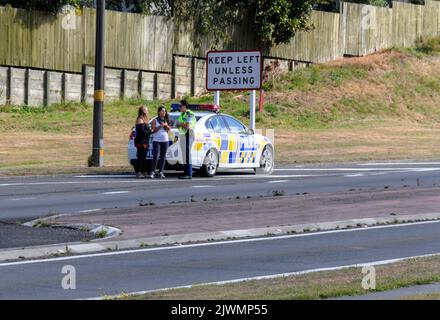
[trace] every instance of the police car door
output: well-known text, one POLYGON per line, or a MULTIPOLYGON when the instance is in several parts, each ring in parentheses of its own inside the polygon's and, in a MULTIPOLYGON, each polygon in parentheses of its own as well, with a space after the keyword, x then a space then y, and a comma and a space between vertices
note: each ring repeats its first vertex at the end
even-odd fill
POLYGON ((248 131, 244 125, 236 119, 232 117, 228 116, 223 116, 228 128, 229 136, 233 148, 235 153, 235 163, 234 167, 245 168, 254 167, 255 159, 254 145, 253 137, 248 134, 248 131))
POLYGON ((222 116, 214 115, 207 120, 206 125, 209 133, 208 136, 209 136, 203 146, 203 150, 201 155, 201 159, 205 157, 207 150, 213 147, 218 151, 219 161, 219 167, 229 167, 229 145, 228 130, 222 116))

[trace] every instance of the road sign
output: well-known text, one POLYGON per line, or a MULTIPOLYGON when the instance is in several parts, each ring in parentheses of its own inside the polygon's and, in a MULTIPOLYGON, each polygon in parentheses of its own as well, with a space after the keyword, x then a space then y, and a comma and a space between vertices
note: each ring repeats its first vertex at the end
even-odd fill
POLYGON ((262 70, 261 51, 208 51, 206 59, 206 89, 210 91, 223 90, 256 90, 261 88, 261 72, 262 70))

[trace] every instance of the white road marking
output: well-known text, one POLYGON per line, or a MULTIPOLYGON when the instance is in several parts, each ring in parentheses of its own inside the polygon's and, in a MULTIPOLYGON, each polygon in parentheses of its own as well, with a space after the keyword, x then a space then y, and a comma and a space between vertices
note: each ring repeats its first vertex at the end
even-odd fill
POLYGON ((356 174, 349 174, 343 176, 345 177, 358 177, 365 176, 365 174, 363 173, 360 173, 356 174))
MULTIPOLYGON (((19 186, 47 185, 64 185, 87 184, 97 184, 126 183, 134 183, 138 184, 153 183, 160 183, 165 181, 157 179, 152 180, 138 179, 134 179, 132 180, 108 180, 86 181, 76 181, 54 182, 42 182, 20 183, 6 183, 0 184, 0 187, 19 186)), ((274 176, 270 175, 233 175, 222 177, 217 176, 213 178, 194 178, 193 182, 196 179, 202 181, 206 180, 213 181, 225 180, 248 179, 265 179, 277 177, 278 178, 287 178, 306 177, 310 177, 329 176, 333 175, 335 176, 340 174, 305 174, 301 175, 278 175, 274 176)), ((164 180, 170 182, 183 181, 177 178, 171 178, 164 180)))
POLYGON ((436 171, 440 170, 439 166, 433 168, 300 168, 302 169, 296 168, 278 169, 274 169, 274 171, 357 171, 361 172, 368 171, 397 171, 401 170, 410 171, 436 171))
POLYGON ((114 191, 110 192, 105 192, 100 194, 106 195, 121 194, 125 194, 131 192, 129 191, 114 191))
POLYGON ((440 162, 394 162, 390 163, 384 162, 374 162, 372 163, 359 163, 356 165, 365 166, 386 165, 440 165, 440 162))
MULTIPOLYGON (((198 287, 206 285, 222 285, 234 283, 237 283, 254 280, 262 280, 293 276, 297 276, 306 274, 327 271, 333 271, 342 270, 350 268, 359 268, 363 267, 384 265, 403 261, 413 259, 425 258, 439 256, 440 253, 433 253, 435 254, 430 254, 392 259, 375 261, 363 263, 347 265, 332 267, 311 269, 287 273, 276 274, 244 278, 234 279, 222 281, 203 283, 197 283, 196 286, 198 287)), ((141 295, 151 293, 177 289, 187 289, 191 288, 196 285, 187 285, 185 286, 171 287, 152 290, 142 291, 136 292, 124 293, 124 295, 141 295)), ((86 300, 104 300, 103 296, 83 299, 86 300)), ((111 298, 117 298, 122 295, 113 295, 111 296, 105 296, 106 299, 111 298)))
POLYGON ((174 246, 151 248, 128 250, 112 252, 98 253, 74 256, 32 260, 4 263, 0 263, 0 267, 41 263, 83 259, 88 258, 123 255, 167 250, 181 249, 199 247, 203 247, 221 245, 227 245, 239 243, 244 243, 266 241, 272 241, 276 240, 324 235, 328 234, 343 233, 374 230, 377 229, 383 229, 419 225, 440 223, 439 219, 434 221, 427 221, 389 225, 383 225, 370 227, 364 228, 366 227, 338 230, 334 230, 301 234, 287 235, 268 237, 221 241, 174 246))
POLYGON ((338 176, 342 175, 340 173, 336 174, 330 174, 325 173, 321 174, 308 174, 286 175, 263 175, 251 176, 237 175, 226 177, 225 177, 204 178, 207 179, 219 181, 224 180, 235 180, 240 179, 242 180, 247 178, 256 180, 258 179, 289 178, 311 177, 323 177, 334 176, 338 176))
POLYGON ((135 175, 114 175, 108 174, 110 175, 87 175, 73 176, 76 178, 132 178, 130 177, 135 178, 135 175))
POLYGON ((14 198, 9 200, 13 201, 17 201, 28 200, 33 200, 38 198, 32 197, 25 197, 23 198, 14 198))
POLYGON ((271 184, 276 183, 282 183, 289 182, 289 180, 279 180, 275 181, 268 181, 267 183, 271 184))
POLYGON ((114 183, 145 183, 145 181, 137 180, 133 179, 133 180, 120 181, 114 180, 116 181, 101 181, 103 180, 97 181, 74 181, 52 182, 42 182, 20 183, 8 183, 0 184, 0 187, 5 186, 22 186, 43 185, 59 185, 80 184, 93 184, 114 183))
POLYGON ((103 209, 89 209, 87 210, 83 210, 77 212, 82 213, 94 212, 102 210, 103 209))
POLYGON ((215 186, 209 185, 199 185, 197 186, 192 186, 192 188, 208 188, 213 187, 215 186))
MULTIPOLYGON (((379 174, 374 172, 394 173, 417 172, 424 172, 439 171, 440 167, 426 168, 419 168, 409 167, 407 168, 297 168, 275 169, 275 171, 295 171, 299 172, 304 171, 308 171, 323 172, 320 174, 305 174, 283 175, 240 175, 218 176, 211 178, 196 178, 202 180, 211 180, 218 181, 225 180, 248 179, 252 180, 253 179, 282 178, 293 178, 312 177, 335 176, 342 175, 339 173, 324 173, 327 171, 347 172, 351 171, 358 172, 366 172, 372 174, 379 174)), ((18 186, 49 185, 62 185, 85 184, 99 184, 106 183, 104 184, 117 183, 146 183, 146 180, 133 179, 129 180, 107 180, 85 181, 66 181, 62 182, 58 181, 48 182, 10 183, 0 184, 0 187, 18 186)), ((95 177, 105 177, 114 178, 110 175, 103 175, 101 176, 75 176, 78 177, 90 178, 95 177)), ((154 180, 149 180, 148 183, 159 183, 164 181, 154 180)), ((166 181, 178 181, 178 178, 170 178, 166 181)))

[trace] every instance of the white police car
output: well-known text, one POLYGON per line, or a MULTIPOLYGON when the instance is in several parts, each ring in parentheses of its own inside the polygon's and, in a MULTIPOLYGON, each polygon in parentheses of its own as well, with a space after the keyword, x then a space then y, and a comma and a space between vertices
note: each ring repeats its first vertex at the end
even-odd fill
MULTIPOLYGON (((194 140, 191 151, 193 169, 200 171, 201 175, 211 177, 215 175, 219 169, 254 169, 255 173, 271 174, 274 168, 274 147, 272 142, 266 137, 255 133, 244 125, 240 121, 229 115, 219 113, 219 107, 215 105, 203 104, 190 104, 189 109, 193 111, 197 121, 194 130, 194 140)), ((173 126, 180 114, 179 109, 179 104, 172 104, 169 114, 173 129, 169 131, 170 143, 166 157, 166 169, 182 169, 182 154, 180 150, 179 135, 178 129, 173 126)), ((132 129, 128 145, 128 160, 131 165, 137 166, 136 149, 134 145, 135 128, 132 129)), ((147 155, 148 171, 151 171, 152 149, 151 139, 147 155)))

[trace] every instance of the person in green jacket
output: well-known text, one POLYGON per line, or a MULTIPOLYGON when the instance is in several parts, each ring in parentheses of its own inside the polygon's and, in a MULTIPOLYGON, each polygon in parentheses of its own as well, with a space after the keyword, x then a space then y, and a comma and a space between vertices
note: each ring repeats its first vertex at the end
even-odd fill
POLYGON ((194 140, 194 129, 196 121, 195 115, 192 111, 188 109, 188 102, 185 100, 180 100, 180 111, 181 113, 176 124, 179 129, 180 139, 180 143, 182 154, 182 159, 184 166, 184 175, 178 177, 181 179, 192 179, 192 167, 191 150, 192 144, 194 140))

